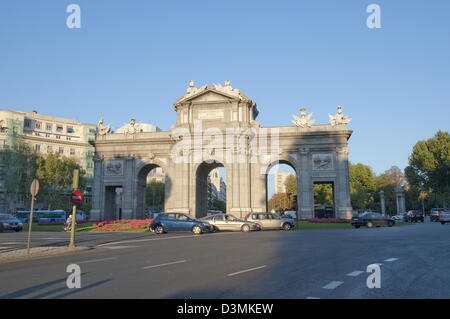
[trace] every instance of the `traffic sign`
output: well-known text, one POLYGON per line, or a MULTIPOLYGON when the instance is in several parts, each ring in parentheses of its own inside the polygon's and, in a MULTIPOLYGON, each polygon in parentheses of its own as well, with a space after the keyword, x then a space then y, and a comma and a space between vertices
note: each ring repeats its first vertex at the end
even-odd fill
POLYGON ((78 190, 74 190, 71 194, 70 198, 71 202, 75 205, 77 205, 81 204, 82 200, 82 193, 78 190))
POLYGON ((30 188, 30 192, 32 196, 36 196, 39 190, 39 181, 36 179, 34 179, 31 184, 30 188))

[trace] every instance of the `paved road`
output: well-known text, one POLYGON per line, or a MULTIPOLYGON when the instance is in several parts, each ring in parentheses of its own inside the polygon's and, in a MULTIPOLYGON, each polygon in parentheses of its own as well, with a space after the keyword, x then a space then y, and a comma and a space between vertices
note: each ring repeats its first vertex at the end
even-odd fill
MULTIPOLYGON (((93 233, 77 234, 79 244, 88 245, 97 249, 70 255, 0 265, 0 298, 302 298, 450 298, 450 225, 429 222, 399 227, 367 229, 337 229, 294 231, 275 231, 244 233, 218 233, 195 236, 188 233, 175 233, 160 235, 145 233, 98 234, 93 233), (73 263, 79 264, 82 272, 80 289, 68 289, 66 285, 66 266, 73 263), (381 288, 367 289, 366 280, 369 275, 366 271, 367 265, 381 263, 381 288)), ((61 233, 33 233, 33 241, 40 244, 67 244, 68 235, 61 233)), ((26 238, 25 233, 2 233, 0 237, 0 247, 12 247, 26 238)))

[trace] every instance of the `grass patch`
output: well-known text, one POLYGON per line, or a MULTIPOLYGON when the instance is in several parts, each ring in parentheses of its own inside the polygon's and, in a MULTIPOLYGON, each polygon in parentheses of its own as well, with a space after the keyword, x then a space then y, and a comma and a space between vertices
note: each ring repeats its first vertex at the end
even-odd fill
MULTIPOLYGON (((36 231, 57 232, 63 232, 64 230, 64 225, 40 225, 36 223, 32 223, 32 231, 36 231)), ((85 222, 87 223, 77 224, 76 229, 76 231, 87 231, 84 229, 88 229, 92 227, 93 223, 91 222, 85 222)), ((28 231, 29 226, 27 225, 29 224, 24 223, 23 226, 23 231, 28 231)))
POLYGON ((295 224, 297 225, 292 229, 300 230, 309 229, 334 229, 345 228, 349 228, 354 227, 349 223, 321 223, 317 222, 315 223, 307 221, 301 221, 295 224))

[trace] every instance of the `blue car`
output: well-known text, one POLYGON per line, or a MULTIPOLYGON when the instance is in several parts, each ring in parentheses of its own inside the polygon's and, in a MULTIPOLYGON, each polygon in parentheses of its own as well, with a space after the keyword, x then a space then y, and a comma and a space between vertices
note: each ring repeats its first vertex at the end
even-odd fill
POLYGON ((205 232, 209 232, 213 231, 212 226, 207 222, 197 220, 185 214, 179 213, 166 213, 158 215, 151 223, 150 226, 150 230, 156 234, 160 234, 171 231, 190 231, 196 234, 201 234, 205 232))

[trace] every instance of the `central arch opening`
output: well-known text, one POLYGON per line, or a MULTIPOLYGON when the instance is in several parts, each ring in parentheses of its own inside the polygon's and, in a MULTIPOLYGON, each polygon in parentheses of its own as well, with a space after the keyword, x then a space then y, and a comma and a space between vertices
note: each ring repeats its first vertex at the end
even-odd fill
POLYGON ((155 164, 148 164, 141 169, 138 175, 138 199, 136 217, 139 218, 153 218, 158 214, 164 212, 166 181, 167 177, 163 169, 159 166, 155 164))
POLYGON ((293 165, 287 161, 280 161, 272 164, 268 167, 266 177, 266 211, 279 214, 288 213, 297 218, 298 195, 297 174, 293 165))
POLYGON ((195 214, 196 218, 204 217, 210 214, 217 213, 226 213, 226 170, 223 164, 216 162, 210 163, 204 162, 198 166, 196 174, 196 210, 195 214))

